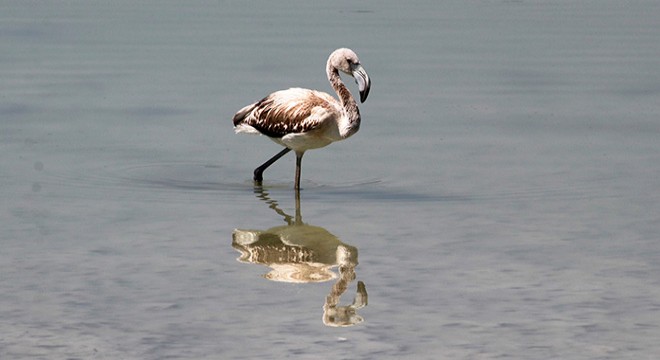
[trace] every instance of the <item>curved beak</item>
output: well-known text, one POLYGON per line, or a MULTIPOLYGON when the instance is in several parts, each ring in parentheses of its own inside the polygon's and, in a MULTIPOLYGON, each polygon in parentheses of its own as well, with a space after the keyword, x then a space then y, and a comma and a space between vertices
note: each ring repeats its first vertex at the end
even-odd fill
POLYGON ((370 79, 368 75, 364 69, 360 64, 356 64, 352 70, 352 75, 355 79, 358 86, 359 91, 360 95, 360 101, 363 102, 367 99, 370 89, 371 83, 370 79))

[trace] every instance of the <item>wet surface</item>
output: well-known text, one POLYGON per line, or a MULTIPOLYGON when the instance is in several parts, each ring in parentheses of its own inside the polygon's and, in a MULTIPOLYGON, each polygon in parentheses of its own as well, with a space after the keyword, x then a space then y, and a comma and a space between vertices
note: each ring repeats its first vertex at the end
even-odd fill
POLYGON ((397 358, 514 358, 535 359, 652 358, 659 352, 660 254, 660 100, 660 45, 656 3, 493 2, 405 3, 282 4, 259 7, 237 4, 161 2, 157 5, 9 2, 0 14, 0 150, 0 223, 0 359, 36 359, 397 358), (343 45, 357 51, 373 82, 369 99, 360 106, 363 121, 360 132, 350 139, 305 154, 299 204, 293 191, 294 155, 286 156, 265 172, 263 188, 252 185, 252 170, 280 149, 266 138, 233 134, 230 120, 236 110, 272 91, 297 85, 331 92, 323 70, 328 53, 343 45))

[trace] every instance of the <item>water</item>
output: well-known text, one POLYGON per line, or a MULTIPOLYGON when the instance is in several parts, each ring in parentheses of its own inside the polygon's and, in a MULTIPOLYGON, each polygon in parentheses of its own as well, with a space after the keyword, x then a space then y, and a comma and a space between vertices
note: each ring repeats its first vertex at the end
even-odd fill
POLYGON ((660 31, 658 2, 538 2, 532 1, 303 3, 253 4, 214 2, 103 3, 14 1, 0 5, 0 149, 0 224, 0 359, 50 359, 385 358, 652 359, 660 352, 660 242, 660 95, 660 31), (355 49, 374 83, 368 101, 360 106, 364 123, 355 137, 305 155, 300 208, 293 194, 294 156, 285 157, 265 173, 264 188, 253 188, 250 171, 280 149, 265 138, 234 135, 229 121, 236 110, 270 92, 295 85, 330 91, 323 70, 327 55, 341 45, 355 49), (278 255, 312 259, 302 265, 320 282, 291 282, 305 274, 286 260, 271 266, 241 258, 235 233, 264 234, 278 255), (273 234, 306 232, 315 237, 288 237, 293 243, 280 242, 273 234), (355 326, 329 326, 327 314, 346 319, 355 326), (270 281, 263 276, 275 269, 291 281, 270 281))

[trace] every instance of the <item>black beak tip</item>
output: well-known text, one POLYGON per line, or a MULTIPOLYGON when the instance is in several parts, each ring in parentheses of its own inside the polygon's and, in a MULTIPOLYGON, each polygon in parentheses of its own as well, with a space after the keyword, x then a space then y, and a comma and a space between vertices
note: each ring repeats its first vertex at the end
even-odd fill
POLYGON ((367 91, 360 92, 360 102, 363 103, 365 102, 368 96, 369 92, 369 90, 365 90, 367 91))

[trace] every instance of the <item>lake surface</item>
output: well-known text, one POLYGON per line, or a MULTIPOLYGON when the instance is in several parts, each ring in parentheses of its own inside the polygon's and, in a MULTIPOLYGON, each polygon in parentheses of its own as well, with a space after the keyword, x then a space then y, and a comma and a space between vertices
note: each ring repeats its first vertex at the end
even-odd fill
POLYGON ((660 353, 660 2, 654 1, 509 1, 269 3, 219 2, 77 2, 5 1, 0 8, 0 359, 402 359, 653 359, 660 353), (267 138, 234 134, 230 121, 235 111, 275 90, 296 86, 332 91, 323 73, 327 56, 338 46, 355 49, 373 82, 369 99, 361 105, 362 129, 353 138, 305 154, 299 207, 293 189, 294 155, 288 155, 266 171, 263 188, 252 185, 252 170, 280 149, 267 138))

